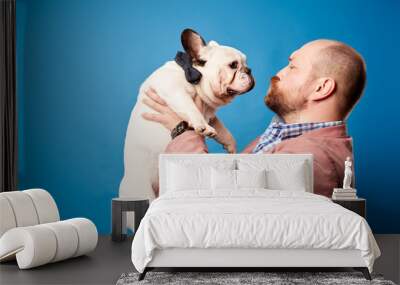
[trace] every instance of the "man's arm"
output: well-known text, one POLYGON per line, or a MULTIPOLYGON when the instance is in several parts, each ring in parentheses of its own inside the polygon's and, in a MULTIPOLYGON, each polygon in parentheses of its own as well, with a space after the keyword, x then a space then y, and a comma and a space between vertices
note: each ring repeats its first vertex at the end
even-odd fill
MULTIPOLYGON (((145 92, 147 98, 143 98, 143 103, 150 107, 158 113, 144 113, 142 117, 148 120, 159 123, 171 132, 183 119, 170 108, 165 101, 158 95, 154 89, 150 89, 145 92)), ((207 147, 205 143, 205 138, 194 131, 190 131, 188 130, 174 138, 167 146, 165 150, 166 153, 208 153, 207 147)))
POLYGON ((241 153, 247 154, 251 154, 253 150, 257 145, 260 137, 258 137, 251 142, 243 149, 241 153))
MULTIPOLYGON (((157 95, 156 90, 149 88, 151 89, 145 91, 146 97, 142 102, 158 113, 144 113, 143 117, 147 120, 153 121, 159 123, 171 132, 183 119, 173 111, 161 97, 157 95)), ((165 152, 170 153, 208 153, 208 149, 205 142, 205 138, 193 131, 186 131, 174 138, 166 147, 165 152)), ((243 153, 251 153, 253 149, 257 144, 259 138, 257 138, 247 146, 243 151, 243 153)))
POLYGON ((204 153, 208 153, 208 149, 206 145, 204 137, 191 130, 188 130, 174 138, 167 146, 164 153, 200 153, 198 154, 204 153))

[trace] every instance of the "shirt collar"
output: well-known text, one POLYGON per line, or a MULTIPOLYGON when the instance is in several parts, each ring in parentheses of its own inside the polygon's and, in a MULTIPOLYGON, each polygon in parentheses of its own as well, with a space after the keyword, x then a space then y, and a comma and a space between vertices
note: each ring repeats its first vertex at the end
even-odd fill
POLYGON ((253 149, 253 153, 261 153, 269 149, 276 144, 284 140, 296 137, 301 135, 304 133, 317 129, 335 126, 341 125, 345 122, 341 121, 318 122, 300 123, 286 124, 280 117, 276 116, 271 120, 271 123, 260 137, 259 141, 255 148, 253 149))

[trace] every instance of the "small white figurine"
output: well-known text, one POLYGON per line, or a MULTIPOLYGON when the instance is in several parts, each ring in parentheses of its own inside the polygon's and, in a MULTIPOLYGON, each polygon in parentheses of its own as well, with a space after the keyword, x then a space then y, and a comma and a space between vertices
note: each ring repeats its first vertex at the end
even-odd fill
POLYGON ((350 157, 347 157, 345 163, 344 161, 345 167, 344 175, 345 173, 343 184, 343 189, 352 189, 350 185, 351 185, 352 175, 352 162, 350 159, 350 157))

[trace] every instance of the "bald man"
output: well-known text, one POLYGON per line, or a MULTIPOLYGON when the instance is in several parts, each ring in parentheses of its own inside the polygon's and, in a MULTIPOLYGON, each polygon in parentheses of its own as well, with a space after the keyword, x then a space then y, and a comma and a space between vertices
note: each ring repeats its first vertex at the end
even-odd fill
MULTIPOLYGON (((353 158, 352 145, 352 138, 347 135, 345 120, 362 95, 366 80, 366 69, 364 60, 353 48, 341 42, 330 40, 317 40, 306 44, 290 55, 288 65, 271 78, 270 86, 264 99, 265 104, 278 115, 270 124, 262 135, 258 137, 244 149, 242 153, 312 153, 314 157, 314 193, 331 197, 334 187, 341 187, 344 174, 344 162, 348 156, 353 158)), ((151 88, 143 102, 158 112, 153 114, 147 113, 142 116, 146 119, 160 123, 175 135, 166 149, 166 153, 207 153, 208 149, 202 136, 189 129, 175 128, 183 120, 168 107, 166 103, 151 88)))

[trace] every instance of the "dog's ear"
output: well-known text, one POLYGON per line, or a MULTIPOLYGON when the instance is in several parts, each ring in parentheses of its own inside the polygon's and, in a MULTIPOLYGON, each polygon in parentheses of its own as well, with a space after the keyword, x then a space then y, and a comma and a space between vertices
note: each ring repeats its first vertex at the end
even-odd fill
POLYGON ((181 39, 182 45, 184 49, 193 59, 198 60, 200 59, 199 56, 200 51, 206 44, 204 40, 198 33, 191 29, 185 29, 181 34, 181 39))
POLYGON ((216 47, 220 45, 216 42, 217 41, 212 40, 208 43, 208 46, 212 47, 216 47))

